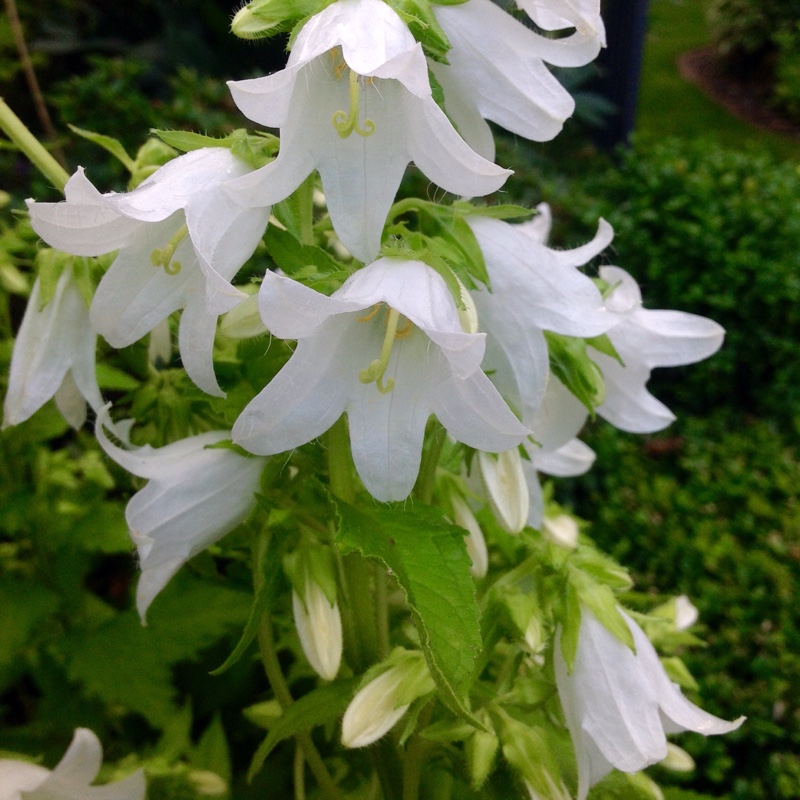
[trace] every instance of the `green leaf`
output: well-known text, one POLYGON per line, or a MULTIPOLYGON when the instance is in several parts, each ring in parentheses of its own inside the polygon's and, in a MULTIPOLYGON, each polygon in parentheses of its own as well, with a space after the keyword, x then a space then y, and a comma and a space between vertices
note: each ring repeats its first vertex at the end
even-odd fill
POLYGON ((270 255, 277 265, 289 276, 293 276, 310 266, 315 267, 320 273, 327 274, 341 272, 346 267, 319 246, 301 244, 292 234, 272 224, 267 230, 264 240, 270 255))
POLYGON ((99 387, 104 390, 119 391, 133 391, 140 387, 141 382, 127 373, 106 363, 97 363, 96 372, 99 387))
POLYGON ((596 582, 592 576, 572 566, 569 570, 569 584, 575 588, 580 603, 592 611, 600 623, 610 631, 613 635, 635 653, 635 646, 632 633, 620 611, 617 599, 608 585, 596 582))
POLYGON ((588 342, 579 338, 566 336, 545 331, 551 368, 553 372, 576 398, 594 415, 594 409, 602 403, 605 397, 605 386, 602 373, 586 352, 588 342))
POLYGON ((167 130, 151 129, 151 132, 157 136, 164 142, 170 146, 182 152, 187 152, 199 149, 211 147, 228 147, 229 145, 226 139, 221 139, 204 135, 198 133, 180 130, 167 130))
POLYGON ((215 714, 211 722, 203 733, 190 758, 190 763, 197 768, 211 771, 229 783, 232 775, 230 753, 224 729, 219 714, 215 714))
POLYGON ((209 646, 237 627, 245 624, 250 603, 250 594, 228 588, 215 582, 203 580, 193 577, 184 571, 177 574, 155 600, 148 612, 148 627, 144 629, 148 636, 149 646, 156 647, 164 660, 171 663, 190 658, 202 649, 209 646))
POLYGON ((360 679, 352 678, 324 686, 310 692, 294 702, 285 709, 282 715, 273 725, 267 737, 254 754, 248 773, 248 780, 252 780, 262 767, 264 762, 276 745, 286 738, 309 731, 314 727, 338 720, 343 714, 353 696, 360 679))
POLYGON ((127 152, 122 144, 115 138, 76 127, 68 123, 68 127, 76 134, 100 146, 116 158, 131 172, 135 169, 135 162, 127 152))
POLYGON ((405 509, 386 506, 363 511, 335 499, 339 520, 336 542, 345 553, 356 551, 366 557, 376 559, 392 572, 403 590, 416 622, 428 666, 444 701, 454 712, 474 722, 464 700, 475 676, 476 660, 482 648, 478 610, 463 529, 446 523, 438 509, 420 505, 405 509))
POLYGON ((624 368, 625 365, 613 344, 607 333, 596 337, 586 339, 586 344, 615 360, 624 368))
POLYGON ((452 205, 462 216, 479 216, 502 220, 524 218, 530 218, 536 213, 535 210, 512 204, 503 204, 488 206, 478 206, 466 201, 457 201, 452 205))
POLYGON ((264 614, 271 605, 277 593, 282 573, 281 568, 283 548, 283 539, 265 533, 258 542, 257 563, 257 573, 260 577, 252 603, 249 615, 243 632, 235 648, 222 665, 209 673, 216 676, 222 674, 240 660, 257 634, 259 622, 264 614))
POLYGON ((567 582, 564 603, 564 612, 560 640, 560 647, 569 673, 572 672, 577 649, 581 622, 581 612, 580 603, 576 589, 571 582, 567 582))
POLYGON ((59 597, 47 589, 30 581, 23 581, 10 577, 0 578, 0 688, 4 688, 6 677, 11 677, 15 665, 23 662, 19 654, 42 624, 59 606, 59 597))
POLYGON ((124 613, 91 631, 78 631, 67 638, 64 648, 68 655, 68 674, 71 680, 82 683, 88 696, 98 698, 110 707, 118 707, 141 714, 156 727, 163 727, 175 712, 172 696, 171 672, 167 662, 134 613, 124 613))

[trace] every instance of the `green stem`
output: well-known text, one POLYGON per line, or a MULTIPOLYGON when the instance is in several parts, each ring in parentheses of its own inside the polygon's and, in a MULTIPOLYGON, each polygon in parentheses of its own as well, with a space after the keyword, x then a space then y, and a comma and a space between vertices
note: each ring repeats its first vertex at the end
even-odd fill
POLYGON ((350 456, 350 447, 349 436, 344 415, 326 433, 327 455, 330 487, 333 494, 351 505, 355 502, 356 492, 350 456))
POLYGON ((305 762, 302 748, 296 744, 294 763, 294 788, 295 800, 306 800, 305 783, 305 762))
POLYGON ((298 188, 295 193, 294 197, 297 214, 301 243, 305 245, 315 245, 313 222, 313 192, 315 184, 315 179, 313 171, 309 176, 298 188))
POLYGON ((56 188, 63 190, 69 178, 68 174, 55 158, 51 155, 5 102, 0 97, 0 127, 14 144, 23 152, 45 177, 49 179, 56 188))
MULTIPOLYGON (((272 626, 269 614, 265 612, 259 625, 258 634, 259 646, 264 669, 275 696, 282 709, 288 708, 294 701, 282 672, 276 653, 272 626)), ((326 800, 343 800, 343 796, 328 771, 309 733, 296 733, 296 740, 303 753, 304 757, 326 800)))
POLYGON ((431 433, 428 446, 424 454, 419 474, 414 490, 415 494, 420 501, 427 505, 431 503, 435 486, 436 472, 439 462, 442 449, 446 440, 446 431, 440 423, 436 422, 436 426, 431 433))
POLYGON ((390 649, 390 636, 388 612, 388 576, 386 570, 379 568, 376 572, 375 577, 376 591, 375 595, 377 619, 377 638, 378 656, 381 661, 389 655, 390 649))
MULTIPOLYGON (((402 800, 419 800, 420 779, 425 755, 428 748, 428 742, 416 732, 411 738, 405 755, 403 777, 403 789, 402 800)), ((433 712, 433 703, 428 703, 422 712, 417 724, 417 729, 421 730, 428 726, 433 712)))

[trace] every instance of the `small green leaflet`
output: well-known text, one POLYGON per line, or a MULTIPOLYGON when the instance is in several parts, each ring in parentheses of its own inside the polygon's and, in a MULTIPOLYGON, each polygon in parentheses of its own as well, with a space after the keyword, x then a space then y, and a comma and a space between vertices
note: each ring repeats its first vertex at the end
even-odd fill
POLYGON ((308 732, 313 728, 339 719, 345 711, 357 688, 360 678, 350 678, 319 688, 304 695, 287 707, 273 725, 268 735, 259 747, 253 757, 248 773, 248 782, 252 780, 262 767, 264 762, 276 745, 285 739, 300 733, 308 732))
POLYGON ((548 347, 551 369, 572 394, 582 403, 593 416, 596 407, 602 404, 605 396, 605 386, 602 373, 587 352, 587 341, 581 338, 567 336, 544 331, 548 347))
POLYGON ((135 161, 129 155, 122 144, 116 139, 109 136, 82 129, 70 124, 67 126, 76 134, 96 144, 104 149, 120 161, 129 172, 133 172, 136 167, 135 161))
POLYGON ((283 538, 263 532, 258 541, 255 558, 257 562, 256 573, 258 577, 253 601, 248 619, 243 632, 235 648, 221 666, 211 671, 210 675, 219 676, 240 660, 257 634, 258 626, 263 615, 270 606, 277 593, 282 574, 281 566, 284 546, 283 538))
POLYGON ((502 220, 524 218, 530 218, 536 213, 534 210, 512 204, 501 204, 489 206, 478 206, 466 201, 456 201, 451 205, 461 216, 479 216, 502 220))
POLYGON ((193 132, 178 130, 166 130, 152 129, 151 132, 157 136, 168 145, 182 152, 187 152, 199 149, 211 147, 229 147, 227 138, 222 139, 208 136, 193 132))
POLYGON ((482 647, 478 609, 463 530, 446 522, 438 509, 421 505, 403 509, 386 506, 363 511, 334 498, 339 520, 336 542, 345 554, 356 551, 366 557, 376 559, 391 571, 402 588, 414 616, 429 669, 440 691, 440 696, 452 711, 480 727, 472 717, 465 699, 475 677, 476 661, 482 647))
POLYGON ((267 230, 264 240, 270 255, 276 264, 290 277, 296 277, 300 274, 308 271, 308 267, 314 267, 316 272, 322 277, 328 277, 337 274, 349 274, 347 267, 318 246, 301 244, 292 234, 272 224, 267 230))

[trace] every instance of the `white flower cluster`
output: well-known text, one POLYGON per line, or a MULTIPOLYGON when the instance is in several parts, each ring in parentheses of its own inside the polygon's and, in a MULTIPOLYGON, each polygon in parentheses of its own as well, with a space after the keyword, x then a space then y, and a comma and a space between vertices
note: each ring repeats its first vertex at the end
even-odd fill
MULTIPOLYGON (((96 434, 109 457, 150 483, 130 501, 127 516, 142 563, 138 602, 141 614, 182 563, 241 522, 252 509, 265 457, 285 452, 318 438, 346 413, 354 464, 366 490, 378 501, 404 500, 419 474, 425 425, 433 414, 453 439, 483 453, 508 454, 502 462, 484 456, 481 467, 488 490, 514 480, 514 501, 501 516, 510 530, 542 526, 544 510, 538 472, 564 477, 588 470, 595 455, 576 438, 590 411, 552 369, 551 336, 585 341, 596 412, 625 431, 652 432, 669 425, 673 415, 645 388, 653 368, 693 363, 711 355, 722 345, 723 329, 707 319, 679 312, 644 309, 636 281, 618 266, 603 266, 596 281, 580 269, 609 245, 614 233, 603 219, 593 240, 574 251, 549 248, 550 210, 543 204, 532 221, 518 225, 474 213, 465 218, 485 260, 490 284, 455 298, 450 280, 420 256, 381 255, 384 225, 409 162, 438 186, 459 196, 483 196, 498 190, 511 173, 496 165, 489 121, 537 142, 556 136, 575 104, 544 64, 573 67, 591 62, 605 42, 598 0, 520 0, 519 5, 543 33, 534 32, 488 0, 433 6, 435 18, 450 42, 446 63, 430 60, 398 14, 382 0, 336 0, 307 21, 295 38, 286 69, 266 77, 230 83, 234 101, 249 118, 282 133, 276 159, 256 169, 224 146, 197 149, 173 159, 131 192, 100 194, 80 169, 69 181, 63 203, 28 202, 32 226, 49 245, 79 257, 117 253, 87 309, 69 267, 61 275, 54 298, 42 307, 36 287, 14 350, 4 424, 18 424, 56 395, 76 425, 82 422, 80 394, 97 414, 96 434), (283 274, 266 272, 257 299, 261 320, 271 335, 298 343, 289 361, 242 411, 231 431, 210 431, 157 449, 127 445, 127 426, 112 424, 93 375, 96 334, 116 348, 131 345, 180 310, 179 349, 186 372, 201 390, 221 397, 212 357, 218 318, 248 298, 232 281, 262 239, 273 206, 289 197, 314 171, 318 172, 335 234, 362 266, 329 296, 283 274), (256 457, 211 446, 229 438, 256 457), (445 96, 442 105, 435 98, 431 72, 445 96), (560 38, 547 32, 575 28, 560 38), (127 446, 113 444, 106 428, 127 446)), ((644 634, 628 619, 638 650, 634 656, 585 610, 574 671, 569 675, 557 653, 558 686, 578 755, 580 798, 612 765, 633 772, 666 756, 664 732, 682 727, 716 734, 736 727, 695 709, 668 680, 644 634)), ((310 580, 294 597, 295 617, 308 660, 325 679, 336 677, 341 651, 341 624, 335 602, 310 580), (312 639, 320 625, 331 639, 322 647, 312 639)), ((364 710, 371 690, 395 722, 415 696, 431 690, 415 660, 416 695, 401 692, 405 667, 386 668, 344 718, 349 745, 364 746, 389 728, 364 710)), ((469 529, 475 574, 486 574, 486 545, 466 503, 457 500, 453 516, 469 529)), ((578 534, 560 523, 549 536, 573 548, 578 534)))

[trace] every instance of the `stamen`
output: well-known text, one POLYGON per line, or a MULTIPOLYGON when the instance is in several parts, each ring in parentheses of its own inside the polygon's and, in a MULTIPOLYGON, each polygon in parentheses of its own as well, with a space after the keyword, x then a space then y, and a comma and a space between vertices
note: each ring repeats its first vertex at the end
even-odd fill
POLYGON ((366 322, 370 321, 375 318, 379 312, 382 304, 378 302, 369 313, 361 317, 356 318, 358 322, 366 322))
POLYGON ((386 330, 379 358, 372 361, 368 367, 360 371, 359 380, 366 384, 375 382, 380 393, 387 394, 393 390, 395 382, 391 378, 384 383, 383 378, 385 374, 396 336, 400 312, 389 307, 387 317, 386 330))
POLYGON ((334 127, 341 138, 347 138, 353 131, 365 138, 371 136, 375 130, 374 120, 365 119, 362 128, 359 124, 358 118, 360 97, 359 76, 351 70, 349 78, 350 83, 349 92, 350 107, 347 113, 340 109, 333 114, 332 121, 334 127))
POLYGON ((396 331, 395 338, 398 339, 402 339, 406 338, 410 334, 413 327, 411 320, 407 320, 405 325, 400 329, 396 331))
POLYGON ((188 235, 188 228, 185 223, 170 239, 163 249, 155 249, 151 252, 150 261, 153 266, 158 267, 162 267, 167 274, 172 275, 177 275, 180 271, 182 267, 180 262, 172 260, 176 250, 185 237, 188 235))

